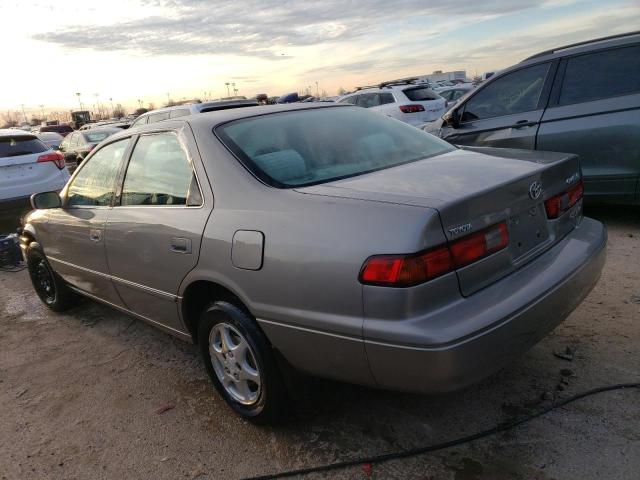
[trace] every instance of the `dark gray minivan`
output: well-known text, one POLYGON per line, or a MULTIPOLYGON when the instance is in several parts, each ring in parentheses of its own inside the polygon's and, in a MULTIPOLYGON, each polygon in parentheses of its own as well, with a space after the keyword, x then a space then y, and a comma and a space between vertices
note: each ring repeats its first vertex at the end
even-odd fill
POLYGON ((580 156, 584 179, 586 198, 601 202, 640 203, 640 32, 633 32, 579 43, 546 51, 528 58, 516 65, 502 71, 463 98, 438 121, 423 127, 427 132, 437 135, 453 144, 531 149, 574 153, 580 156))

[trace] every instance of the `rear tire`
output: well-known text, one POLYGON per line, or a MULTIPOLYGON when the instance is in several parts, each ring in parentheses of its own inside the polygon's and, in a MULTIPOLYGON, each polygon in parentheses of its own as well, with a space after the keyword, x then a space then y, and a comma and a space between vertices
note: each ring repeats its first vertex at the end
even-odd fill
POLYGON ((249 314, 228 302, 219 301, 211 303, 203 312, 198 327, 198 341, 202 357, 207 371, 215 387, 230 407, 238 414, 256 424, 275 423, 281 416, 287 401, 286 390, 273 350, 266 337, 249 314))
POLYGON ((53 311, 60 312, 67 310, 72 307, 77 303, 78 299, 77 295, 68 287, 62 278, 53 271, 40 245, 36 242, 32 242, 29 246, 26 253, 27 266, 34 289, 43 303, 53 311))

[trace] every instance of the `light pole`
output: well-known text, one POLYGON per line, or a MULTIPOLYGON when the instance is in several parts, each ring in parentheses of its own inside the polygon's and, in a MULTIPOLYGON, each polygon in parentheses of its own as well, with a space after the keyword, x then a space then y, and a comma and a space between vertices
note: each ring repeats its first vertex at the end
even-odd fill
POLYGON ((171 102, 170 101, 170 93, 168 92, 166 93, 167 97, 167 106, 169 106, 171 102))
POLYGON ((42 121, 45 121, 45 116, 43 108, 44 106, 45 105, 41 104, 38 106, 42 109, 41 110, 42 121))
POLYGON ((315 81, 316 89, 316 97, 319 97, 319 86, 318 81, 315 81))
POLYGON ((113 100, 112 97, 109 97, 110 105, 111 103, 112 112, 112 116, 115 117, 115 112, 113 104, 113 100))
POLYGON ((229 91, 229 87, 230 83, 229 82, 225 82, 225 84, 227 88, 227 93, 228 95, 227 94, 228 98, 230 95, 229 91))
POLYGON ((233 83, 231 84, 233 88, 234 94, 234 96, 236 96, 238 91, 235 87, 236 83, 235 85, 235 82, 231 82, 233 83))
POLYGON ((83 109, 83 107, 81 99, 81 94, 82 93, 78 92, 76 94, 78 98, 80 110, 82 111, 83 109))
POLYGON ((21 104, 22 111, 24 119, 24 123, 27 124, 28 124, 27 118, 26 115, 24 108, 24 104, 21 104))

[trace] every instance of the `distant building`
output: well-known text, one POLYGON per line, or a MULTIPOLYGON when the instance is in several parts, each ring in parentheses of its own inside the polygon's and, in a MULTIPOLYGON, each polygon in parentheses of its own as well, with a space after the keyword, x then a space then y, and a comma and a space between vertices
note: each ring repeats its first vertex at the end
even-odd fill
POLYGON ((466 71, 453 71, 449 72, 435 71, 432 74, 424 75, 417 77, 422 81, 426 81, 430 83, 446 80, 466 80, 466 71))

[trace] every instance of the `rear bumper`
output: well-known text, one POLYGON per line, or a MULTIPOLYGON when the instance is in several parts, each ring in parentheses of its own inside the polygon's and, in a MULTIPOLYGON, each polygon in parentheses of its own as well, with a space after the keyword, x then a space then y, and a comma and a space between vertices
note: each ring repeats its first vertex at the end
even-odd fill
POLYGON ((547 252, 517 271, 492 285, 450 306, 437 310, 437 321, 433 315, 388 322, 389 338, 398 338, 398 331, 404 324, 425 329, 449 329, 429 334, 433 338, 447 339, 441 343, 424 345, 384 342, 384 326, 378 322, 375 329, 377 339, 365 338, 366 352, 376 383, 383 388, 424 393, 456 390, 474 383, 501 368, 533 346, 567 317, 581 302, 597 283, 606 259, 606 228, 599 222, 585 217, 580 226, 547 252))

